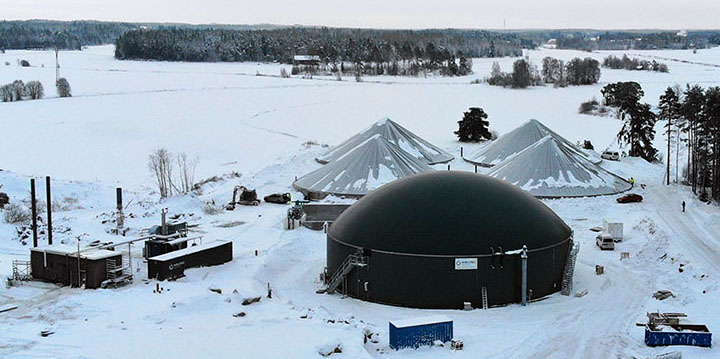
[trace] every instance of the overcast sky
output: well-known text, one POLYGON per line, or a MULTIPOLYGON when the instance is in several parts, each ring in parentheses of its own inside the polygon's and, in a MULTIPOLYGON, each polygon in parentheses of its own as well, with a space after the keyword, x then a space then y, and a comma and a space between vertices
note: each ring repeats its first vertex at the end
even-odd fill
POLYGON ((504 20, 508 29, 531 28, 663 29, 720 29, 720 0, 518 0, 514 1, 500 0, 493 1, 477 0, 359 0, 355 1, 341 0, 164 0, 0 0, 0 19, 51 19, 68 20, 87 19, 144 22, 222 23, 231 24, 256 24, 260 23, 318 25, 338 27, 411 28, 467 28, 502 29, 504 20))

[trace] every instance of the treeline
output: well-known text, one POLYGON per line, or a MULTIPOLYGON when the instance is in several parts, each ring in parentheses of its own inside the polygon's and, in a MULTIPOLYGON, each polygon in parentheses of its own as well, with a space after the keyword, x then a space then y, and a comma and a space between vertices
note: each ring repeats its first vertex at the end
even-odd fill
POLYGON ((539 73, 537 67, 525 59, 521 59, 514 62, 513 67, 513 71, 509 73, 502 72, 498 63, 494 62, 492 65, 490 77, 486 78, 486 82, 491 85, 516 88, 524 88, 530 86, 536 86, 544 83, 552 84, 556 87, 565 87, 569 85, 586 85, 593 84, 598 82, 601 74, 600 69, 599 62, 591 58, 579 59, 581 58, 575 58, 566 63, 564 61, 550 57, 545 57, 542 62, 542 69, 539 73))
POLYGON ((644 60, 640 60, 636 58, 629 58, 626 54, 621 58, 611 55, 603 59, 603 67, 614 69, 636 70, 653 71, 666 73, 669 72, 667 65, 663 63, 660 63, 654 60, 650 61, 644 60))
POLYGON ((679 88, 669 87, 660 98, 659 107, 659 119, 666 120, 666 133, 668 137, 668 154, 667 175, 669 184, 670 160, 670 138, 673 133, 685 133, 688 150, 688 165, 684 178, 701 200, 706 201, 712 199, 716 201, 720 200, 720 87, 710 87, 706 89, 698 85, 687 85, 684 91, 679 88))
MULTIPOLYGON (((324 63, 320 66, 304 65, 293 65, 291 75, 306 74, 312 75, 317 73, 326 74, 334 74, 339 78, 343 75, 353 75, 358 79, 363 75, 417 76, 431 73, 446 76, 464 76, 472 73, 472 59, 459 54, 452 54, 445 50, 437 51, 431 43, 427 48, 415 55, 419 57, 398 60, 394 59, 387 62, 368 61, 364 62, 348 62, 332 61, 328 63, 324 63)), ((281 73, 282 78, 286 76, 281 73)))
POLYGON ((117 39, 115 56, 119 59, 139 59, 168 61, 221 62, 251 61, 291 63, 294 55, 308 55, 319 56, 323 64, 387 64, 409 62, 425 59, 436 62, 446 61, 451 57, 488 57, 519 56, 524 48, 534 47, 534 43, 515 36, 479 30, 389 30, 322 28, 286 28, 266 30, 186 29, 180 28, 165 28, 154 30, 135 30, 127 32, 117 39))
POLYGON ((560 31, 547 33, 555 35, 556 45, 558 49, 573 49, 589 51, 598 50, 659 49, 677 49, 706 48, 720 43, 720 31, 692 31, 684 33, 680 33, 673 31, 641 32, 618 31, 612 32, 587 31, 583 32, 579 31, 572 32, 560 31))
POLYGON ((39 49, 54 48, 78 50, 83 46, 113 43, 123 32, 140 27, 136 24, 92 21, 72 21, 68 22, 41 20, 29 20, 27 21, 0 21, 0 49, 4 50, 11 49, 39 49))
POLYGON ((680 86, 670 87, 660 96, 657 112, 653 112, 649 104, 639 102, 645 93, 637 82, 618 82, 606 86, 601 90, 604 104, 616 108, 618 116, 624 123, 617 139, 630 145, 629 155, 643 158, 649 161, 657 161, 659 152, 652 145, 655 135, 655 125, 658 120, 666 121, 664 126, 667 143, 666 183, 670 184, 670 176, 672 148, 671 144, 673 137, 677 145, 675 156, 678 163, 680 142, 685 142, 688 149, 687 167, 683 169, 683 176, 686 183, 692 186, 693 191, 703 201, 720 200, 720 86, 705 88, 698 85, 686 85, 684 91, 680 86))
MULTIPOLYGON (((16 80, 11 83, 0 86, 0 100, 3 102, 13 102, 25 100, 33 100, 42 99, 45 94, 44 86, 38 81, 30 81, 26 84, 21 80, 16 80)), ((71 97, 71 88, 69 82, 64 78, 59 78, 56 84, 56 88, 58 97, 71 97)))

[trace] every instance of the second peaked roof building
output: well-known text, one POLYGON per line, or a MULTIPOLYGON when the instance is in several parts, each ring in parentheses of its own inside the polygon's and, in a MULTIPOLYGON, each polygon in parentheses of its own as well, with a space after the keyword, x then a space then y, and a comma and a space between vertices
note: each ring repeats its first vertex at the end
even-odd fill
POLYGON ((369 139, 377 135, 382 137, 389 142, 395 145, 415 158, 430 165, 448 162, 454 159, 453 156, 406 129, 389 118, 383 118, 361 132, 351 137, 342 143, 332 148, 324 154, 316 158, 319 163, 326 164, 339 159, 359 146, 363 144, 369 139))

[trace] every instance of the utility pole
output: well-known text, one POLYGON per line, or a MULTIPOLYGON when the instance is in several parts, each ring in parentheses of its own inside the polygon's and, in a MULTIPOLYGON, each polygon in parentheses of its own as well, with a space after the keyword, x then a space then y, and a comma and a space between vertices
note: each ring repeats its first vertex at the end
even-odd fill
POLYGON ((52 234, 53 236, 52 229, 52 202, 51 195, 50 176, 46 176, 46 199, 47 207, 46 205, 47 217, 47 221, 48 241, 48 245, 52 245, 52 234))
POLYGON ((57 45, 55 47, 56 67, 55 65, 56 73, 56 85, 59 79, 59 49, 57 45))

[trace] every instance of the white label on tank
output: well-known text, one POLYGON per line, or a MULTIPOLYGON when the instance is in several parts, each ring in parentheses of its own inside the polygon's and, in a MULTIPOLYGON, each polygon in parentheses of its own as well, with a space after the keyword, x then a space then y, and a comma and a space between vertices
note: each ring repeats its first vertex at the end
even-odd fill
POLYGON ((455 270, 473 270, 477 269, 478 265, 477 262, 477 258, 456 258, 455 261, 455 270))

